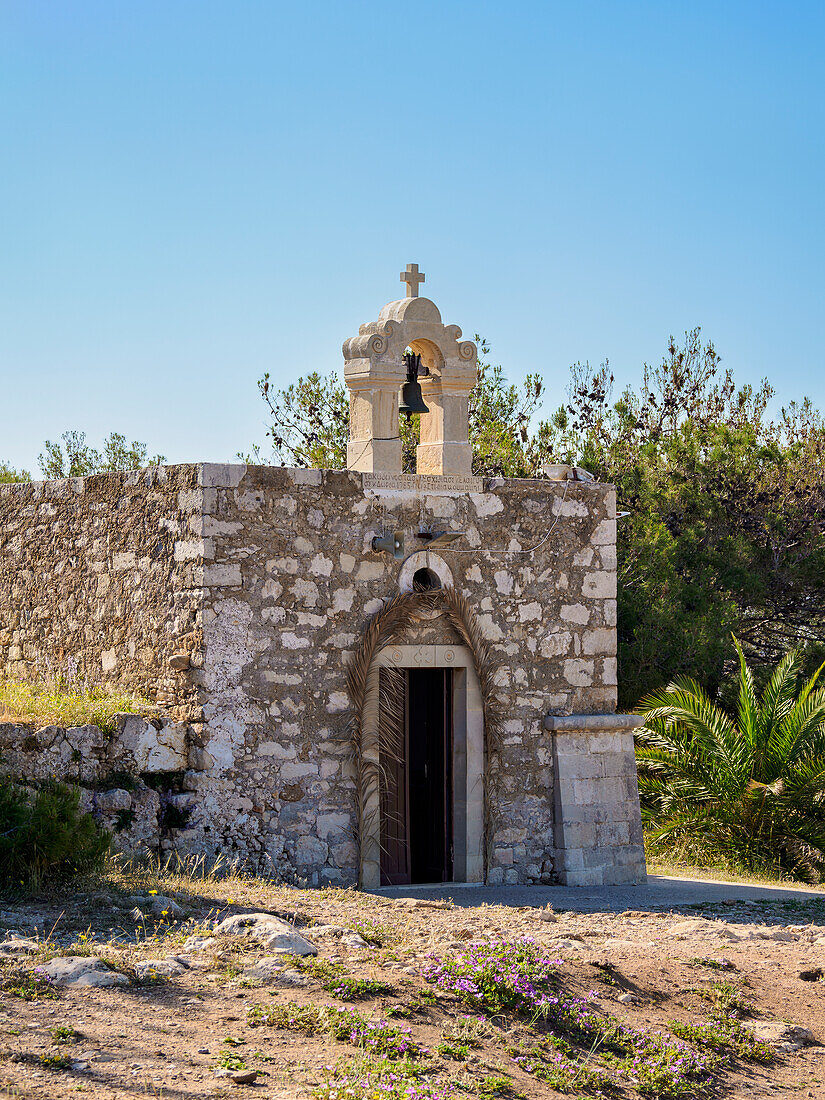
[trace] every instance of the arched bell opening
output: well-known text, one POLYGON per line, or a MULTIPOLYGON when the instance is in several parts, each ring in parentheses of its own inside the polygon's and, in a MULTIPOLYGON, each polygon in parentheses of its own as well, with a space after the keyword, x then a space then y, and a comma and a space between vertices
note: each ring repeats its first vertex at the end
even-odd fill
POLYGON ((405 351, 421 356, 421 377, 426 378, 442 375, 444 364, 444 356, 436 343, 425 338, 411 340, 405 351))
MULTIPOLYGON (((426 590, 435 590, 454 586, 454 579, 452 573, 445 560, 433 551, 424 550, 412 554, 406 558, 399 573, 398 584, 400 592, 408 594, 417 591, 422 591, 417 586, 417 578, 422 574, 419 579, 423 581, 425 573, 430 581, 426 590)), ((440 612, 433 613, 436 617, 440 612)))

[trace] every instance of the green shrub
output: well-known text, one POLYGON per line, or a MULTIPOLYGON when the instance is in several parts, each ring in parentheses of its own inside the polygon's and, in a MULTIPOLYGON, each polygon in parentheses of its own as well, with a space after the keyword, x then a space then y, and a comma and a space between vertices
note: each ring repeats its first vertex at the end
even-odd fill
POLYGON ((109 847, 110 835, 98 826, 93 817, 79 810, 80 790, 55 781, 47 781, 35 792, 9 779, 0 780, 0 888, 37 887, 46 877, 65 877, 100 865, 109 847))
POLYGON ((695 1025, 673 1021, 668 1025, 674 1035, 701 1048, 706 1047, 720 1054, 731 1053, 746 1061, 769 1064, 775 1059, 770 1045, 755 1038, 753 1031, 735 1020, 722 1014, 717 1014, 711 1022, 695 1025))
POLYGON ((697 683, 684 677, 648 697, 640 707, 646 722, 636 735, 642 813, 654 851, 681 844, 722 856, 732 864, 753 871, 785 869, 797 877, 819 882, 825 875, 825 688, 817 686, 821 668, 800 686, 801 654, 791 651, 779 663, 763 690, 759 693, 739 643, 734 639, 740 662, 735 713, 729 714, 714 702, 697 683))

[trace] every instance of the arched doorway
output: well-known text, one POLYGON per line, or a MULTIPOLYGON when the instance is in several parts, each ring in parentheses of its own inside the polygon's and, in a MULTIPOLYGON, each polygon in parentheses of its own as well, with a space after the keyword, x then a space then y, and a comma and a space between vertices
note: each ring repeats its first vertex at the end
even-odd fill
POLYGON ((378 655, 379 733, 379 811, 375 818, 378 836, 364 850, 380 850, 379 868, 372 868, 373 885, 397 885, 443 881, 482 882, 484 873, 484 727, 481 694, 470 651, 462 645, 390 645, 378 655))

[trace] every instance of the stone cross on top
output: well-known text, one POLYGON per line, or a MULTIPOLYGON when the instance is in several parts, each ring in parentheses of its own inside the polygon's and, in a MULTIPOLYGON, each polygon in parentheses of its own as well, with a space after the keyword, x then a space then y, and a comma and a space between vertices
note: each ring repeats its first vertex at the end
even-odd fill
POLYGON ((461 339, 461 329, 456 325, 444 325, 438 308, 430 299, 418 296, 419 283, 425 281, 416 264, 409 264, 399 278, 406 284, 406 297, 384 305, 377 320, 360 325, 359 335, 344 342, 345 378, 350 400, 347 468, 367 472, 402 473, 402 449, 399 425, 399 396, 407 375, 405 352, 420 354, 422 370, 419 380, 427 412, 420 415, 420 442, 416 450, 416 473, 435 475, 470 475, 473 454, 468 438, 469 394, 477 380, 477 351, 475 343, 461 339))
POLYGON ((419 284, 425 282, 425 275, 419 272, 419 267, 417 263, 411 263, 406 265, 406 271, 400 274, 400 281, 406 283, 406 297, 411 298, 418 297, 419 291, 419 284))

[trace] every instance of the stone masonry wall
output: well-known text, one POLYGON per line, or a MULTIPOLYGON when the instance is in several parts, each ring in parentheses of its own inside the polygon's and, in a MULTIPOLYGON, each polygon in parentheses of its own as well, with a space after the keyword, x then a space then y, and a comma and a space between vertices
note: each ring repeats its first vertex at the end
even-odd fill
POLYGON ((101 825, 112 833, 114 849, 127 855, 144 856, 148 853, 162 855, 176 847, 177 830, 185 826, 195 796, 182 789, 182 778, 189 765, 189 734, 186 726, 157 718, 147 720, 136 714, 119 714, 111 730, 91 724, 68 728, 53 726, 39 728, 17 723, 0 723, 0 776, 9 775, 34 789, 44 781, 57 778, 80 788, 80 807, 92 813, 101 825))
POLYGON ((177 709, 180 718, 197 718, 197 693, 168 667, 174 652, 199 648, 200 589, 192 586, 193 562, 185 557, 191 519, 200 520, 203 496, 196 466, 179 466, 46 482, 0 485, 0 675, 20 679, 63 677, 96 683, 114 683, 177 709))
MULTIPOLYGON (((422 480, 415 486, 360 473, 204 464, 0 489, 0 669, 13 676, 36 675, 41 664, 78 660, 80 674, 132 687, 164 705, 188 728, 187 768, 182 777, 189 817, 174 843, 187 851, 236 854, 260 866, 312 882, 346 883, 356 880, 355 787, 348 742, 344 664, 375 612, 398 591, 402 563, 371 549, 372 536, 384 530, 404 529, 410 551, 419 525, 466 532, 455 547, 471 553, 434 551, 474 607, 487 638, 504 660, 502 687, 507 713, 500 780, 496 785, 490 883, 554 880, 553 743, 541 724, 546 714, 591 714, 615 711, 615 495, 610 486, 537 480, 422 480)), ((452 639, 439 622, 418 627, 402 643, 452 639)))
MULTIPOLYGON (((374 533, 403 528, 409 549, 420 523, 467 532, 458 547, 471 553, 438 552, 456 584, 471 600, 486 635, 505 662, 503 689, 507 715, 493 864, 489 881, 551 881, 553 874, 553 765, 551 740, 541 725, 546 713, 596 713, 615 710, 615 496, 610 486, 476 479, 475 491, 434 492, 370 488, 370 474, 219 466, 208 470, 203 527, 204 665, 191 674, 205 694, 203 746, 212 768, 195 779, 201 796, 193 817, 192 843, 231 845, 316 881, 353 881, 358 871, 354 829, 354 780, 347 744, 344 662, 382 602, 396 594, 402 563, 370 548, 374 533), (552 527, 552 534, 534 554, 518 554, 540 542, 552 527)), ((431 626, 398 641, 436 640, 431 626)))

